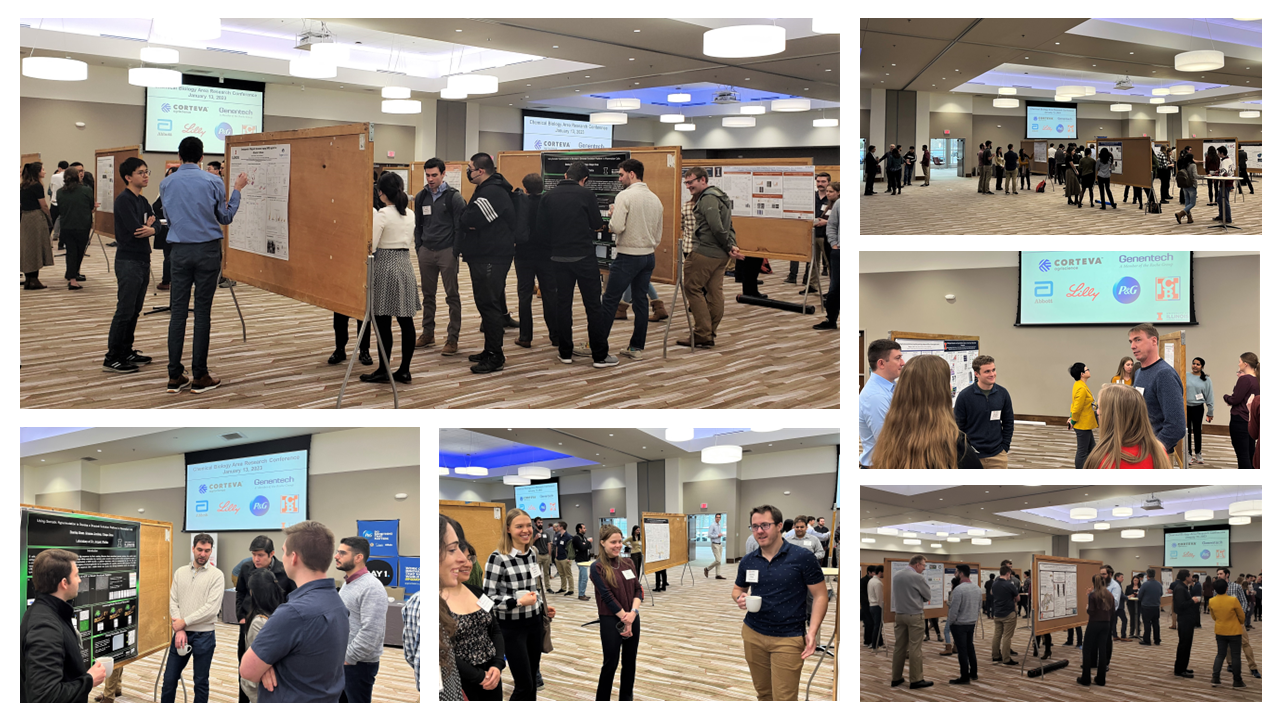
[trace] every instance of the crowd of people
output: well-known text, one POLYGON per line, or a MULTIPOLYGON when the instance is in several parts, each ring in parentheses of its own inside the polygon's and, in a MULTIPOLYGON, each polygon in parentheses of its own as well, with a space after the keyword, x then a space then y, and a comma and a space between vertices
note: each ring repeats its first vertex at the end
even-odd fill
MULTIPOLYGON (((1240 574, 1233 582, 1229 568, 1220 568, 1202 584, 1200 576, 1182 568, 1167 589, 1155 578, 1138 573, 1126 587, 1123 575, 1105 564, 1099 574, 1091 576, 1086 609, 1087 624, 1066 629, 1065 647, 1081 651, 1080 685, 1106 686, 1114 642, 1135 641, 1142 646, 1160 646, 1160 611, 1162 598, 1172 594, 1171 629, 1178 633, 1172 674, 1185 680, 1196 677, 1190 665, 1195 630, 1202 628, 1201 615, 1212 615, 1216 645, 1211 684, 1220 685, 1223 660, 1227 661, 1233 687, 1243 688, 1241 651, 1254 678, 1262 679, 1248 637, 1254 619, 1261 619, 1262 593, 1261 574, 1240 574)), ((969 564, 957 564, 948 597, 944 602, 947 643, 940 656, 956 656, 960 674, 948 684, 965 686, 979 679, 973 635, 980 613, 994 622, 990 657, 992 663, 1019 666, 1010 644, 1020 614, 1030 618, 1032 585, 1030 570, 1019 579, 1009 559, 980 587, 969 564)), ((891 577, 895 616, 891 687, 896 687, 910 679, 909 689, 922 689, 934 685, 923 674, 923 642, 929 638, 923 611, 932 596, 924 575, 926 556, 914 555, 906 568, 891 577), (908 679, 902 676, 909 659, 908 679)), ((861 604, 865 646, 875 650, 883 645, 883 565, 869 565, 862 579, 861 604)), ((1052 658, 1053 633, 1044 633, 1032 639, 1033 657, 1052 658)))
MULTIPOLYGON (((369 542, 356 535, 336 542, 332 531, 317 521, 306 521, 284 528, 285 539, 278 558, 271 538, 260 534, 250 542, 250 560, 235 568, 235 621, 239 627, 238 657, 239 703, 340 702, 371 702, 384 646, 388 600, 384 585, 368 571, 369 542), (331 563, 346 575, 340 588, 327 574, 331 563)), ((36 597, 22 618, 21 702, 87 702, 92 688, 106 683, 98 702, 112 702, 121 695, 123 667, 100 658, 87 670, 81 653, 81 638, 70 622, 81 581, 76 553, 60 549, 45 549, 34 558, 31 575, 36 597)), ((217 645, 215 630, 226 586, 223 572, 211 563, 215 538, 203 532, 194 535, 191 563, 175 570, 167 602, 172 633, 164 661, 161 702, 174 703, 179 678, 193 657, 193 702, 208 703, 211 671, 217 645)), ((420 593, 413 594, 402 609, 404 656, 419 683, 420 593)))
MULTIPOLYGON (((885 338, 871 342, 867 354, 871 371, 859 396, 860 467, 885 469, 920 468, 1007 469, 1015 424, 1011 392, 996 383, 996 360, 985 354, 972 359, 975 382, 952 397, 951 367, 937 355, 919 355, 905 361, 899 343, 885 338)), ((1092 374, 1086 363, 1076 362, 1067 369, 1073 381, 1067 426, 1076 437, 1075 469, 1148 469, 1172 467, 1171 452, 1186 437, 1191 464, 1203 464, 1201 440, 1206 408, 1209 423, 1213 417, 1213 390, 1202 358, 1196 357, 1184 379, 1159 355, 1159 334, 1154 325, 1143 322, 1127 333, 1132 356, 1122 358, 1116 375, 1094 395, 1087 384, 1092 374)), ((1239 469, 1260 469, 1260 361, 1254 352, 1240 354, 1235 387, 1222 399, 1231 407, 1230 434, 1239 469)))

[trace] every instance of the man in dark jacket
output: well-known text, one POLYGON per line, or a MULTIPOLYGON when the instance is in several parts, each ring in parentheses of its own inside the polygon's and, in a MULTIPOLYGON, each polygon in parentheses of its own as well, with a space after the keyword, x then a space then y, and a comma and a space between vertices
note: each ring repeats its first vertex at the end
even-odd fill
POLYGON ((967 386, 957 394, 954 408, 955 418, 960 430, 966 434, 968 442, 976 451, 984 469, 1008 469, 1008 455, 1014 430, 1014 414, 1009 391, 996 383, 996 369, 994 357, 981 355, 973 359, 972 366, 976 382, 967 386))
MULTIPOLYGON (((243 566, 236 580, 236 614, 239 626, 238 659, 242 659, 247 649, 246 641, 252 615, 253 605, 249 590, 249 577, 259 569, 267 568, 274 574, 277 584, 286 600, 289 593, 296 589, 296 584, 288 578, 282 563, 274 557, 274 542, 264 534, 253 538, 249 547, 251 555, 251 565, 243 566)), ((240 704, 252 702, 241 689, 239 700, 240 704)))
POLYGON ((477 363, 471 369, 474 374, 485 374, 502 370, 506 364, 503 349, 504 313, 506 280, 515 253, 513 226, 515 219, 511 195, 513 188, 507 180, 497 173, 492 157, 486 153, 478 153, 472 156, 467 169, 468 180, 476 185, 470 202, 465 207, 462 217, 463 236, 461 254, 468 264, 476 306, 481 316, 481 328, 485 338, 483 352, 467 357, 469 361, 477 363))
POLYGON ((1160 607, 1160 601, 1164 594, 1163 585, 1152 575, 1140 587, 1138 593, 1138 602, 1144 623, 1143 638, 1138 645, 1152 645, 1151 635, 1154 628, 1155 645, 1160 645, 1160 629, 1159 625, 1160 607))
POLYGON ((870 634, 870 606, 867 592, 868 584, 873 576, 875 565, 867 565, 866 572, 859 582, 860 586, 860 618, 864 626, 864 634, 863 645, 868 647, 871 643, 870 634))
POLYGON ((20 702, 86 703, 92 688, 102 683, 107 675, 101 660, 86 671, 83 660, 81 640, 74 624, 75 612, 69 603, 77 596, 80 582, 75 553, 59 549, 47 549, 37 555, 32 565, 31 580, 37 595, 22 617, 21 628, 20 702))
POLYGON ((1177 619, 1178 644, 1175 658, 1174 675, 1186 678, 1194 678, 1193 672, 1188 666, 1198 613, 1198 603, 1203 599, 1198 595, 1192 595, 1190 589, 1192 582, 1189 569, 1180 569, 1173 587, 1173 611, 1177 619))
POLYGON ((544 191, 544 182, 540 173, 530 173, 523 178, 522 183, 526 194, 528 231, 528 240, 516 243, 515 258, 519 319, 519 334, 515 344, 527 348, 531 347, 534 323, 532 311, 535 277, 541 293, 542 312, 551 344, 558 346, 556 301, 557 295, 556 279, 547 238, 537 233, 537 217, 544 191))
POLYGON ((594 240, 605 224, 595 194, 584 186, 590 172, 584 163, 574 162, 567 169, 565 178, 543 196, 537 214, 535 235, 549 240, 551 261, 555 268, 557 317, 556 328, 560 362, 567 364, 573 363, 573 324, 572 309, 575 286, 580 291, 587 321, 589 343, 594 367, 601 368, 618 364, 617 357, 608 354, 608 330, 601 302, 602 287, 594 240))
POLYGON ((875 146, 868 146, 864 160, 865 178, 866 181, 864 195, 870 195, 879 194, 873 191, 873 186, 874 180, 879 171, 879 161, 874 155, 876 148, 875 146))
POLYGON ((444 181, 445 165, 439 158, 432 158, 424 164, 425 187, 415 196, 414 207, 415 220, 414 239, 421 276, 423 299, 423 317, 422 332, 415 343, 416 347, 428 347, 435 344, 435 317, 437 281, 443 281, 449 315, 446 342, 441 352, 442 356, 451 356, 457 353, 461 321, 461 307, 458 283, 458 258, 462 237, 462 219, 466 203, 458 189, 451 187, 444 181))
MULTIPOLYGON (((1189 588, 1192 597, 1202 597, 1201 605, 1207 604, 1207 599, 1204 595, 1203 587, 1198 574, 1191 575, 1192 582, 1189 588)), ((1200 629, 1201 625, 1200 617, 1201 613, 1198 607, 1195 616, 1195 627, 1200 629)))
POLYGON ((685 260, 684 275, 684 291, 694 323, 690 337, 676 341, 681 346, 712 347, 724 311, 723 284, 724 271, 730 257, 740 260, 746 258, 737 248, 728 197, 719 187, 709 186, 705 168, 695 167, 684 168, 683 181, 693 197, 697 225, 694 235, 693 250, 685 260))
MULTIPOLYGON (((575 555, 575 563, 584 563, 590 560, 593 538, 587 537, 585 524, 579 523, 576 527, 576 533, 572 539, 572 543, 575 555)), ((591 598, 585 594, 587 583, 588 569, 579 565, 579 577, 578 588, 579 600, 588 600, 591 598)))

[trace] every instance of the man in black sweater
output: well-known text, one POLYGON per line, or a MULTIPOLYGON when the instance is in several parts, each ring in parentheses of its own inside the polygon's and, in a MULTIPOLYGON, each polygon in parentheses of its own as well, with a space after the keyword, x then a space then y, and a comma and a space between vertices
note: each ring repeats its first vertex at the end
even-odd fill
POLYGON ((415 343, 416 347, 428 347, 435 344, 435 319, 437 283, 441 280, 444 287, 449 316, 442 356, 450 356, 457 353, 461 321, 461 306, 458 282, 458 259, 462 236, 462 216, 467 205, 458 189, 450 187, 444 180, 445 164, 438 158, 432 158, 424 164, 425 187, 416 195, 414 203, 415 225, 414 234, 415 246, 421 277, 423 297, 422 333, 415 343))
POLYGON ((1010 395, 1006 389, 996 383, 996 368, 994 358, 981 354, 971 362, 976 382, 966 387, 957 394, 954 411, 957 424, 977 453, 984 469, 1008 469, 1008 455, 1014 430, 1014 414, 1010 395))
MULTIPOLYGON (((249 589, 249 577, 259 570, 266 569, 272 573, 286 602, 288 595, 298 587, 287 575, 283 563, 274 556, 274 543, 267 535, 259 535, 252 540, 249 547, 251 555, 250 563, 243 567, 236 580, 236 614, 239 625, 238 658, 242 660, 248 648, 246 641, 253 614, 253 604, 249 589)), ((248 703, 252 702, 241 688, 238 703, 248 703)))
POLYGON ((861 620, 864 626, 864 636, 863 643, 865 647, 871 645, 869 629, 870 622, 869 601, 867 593, 868 584, 873 576, 874 565, 867 565, 865 574, 860 580, 860 614, 861 620))
POLYGON ((1193 672, 1188 666, 1196 623, 1199 617, 1198 606, 1202 599, 1200 595, 1192 595, 1190 588, 1192 583, 1190 571, 1186 569, 1180 569, 1173 587, 1173 611, 1177 618, 1178 643, 1173 675, 1189 679, 1194 677, 1193 672))
POLYGON ((32 563, 31 580, 37 595, 25 612, 21 622, 20 703, 86 703, 91 689, 105 681, 106 670, 101 660, 86 671, 82 657, 81 638, 74 624, 75 611, 69 603, 77 597, 80 582, 75 553, 59 549, 46 549, 38 554, 32 563))
POLYGON ((468 163, 467 179, 476 185, 471 201, 465 206, 462 216, 463 238, 460 251, 468 265, 476 307, 481 316, 481 328, 484 335, 484 348, 481 353, 470 355, 468 360, 477 364, 470 369, 477 374, 486 374, 502 370, 506 366, 503 349, 504 313, 506 280, 514 257, 514 208, 511 198, 512 186, 496 169, 492 157, 486 153, 476 153, 468 163))
POLYGON ((151 244, 148 239, 157 232, 153 226, 155 219, 148 201, 140 194, 149 182, 149 170, 141 158, 131 157, 120 164, 119 172, 128 185, 125 191, 116 196, 113 209, 115 238, 118 245, 114 270, 117 281, 117 306, 109 330, 108 349, 103 362, 103 372, 136 373, 141 366, 151 362, 151 358, 143 355, 132 348, 138 319, 142 311, 149 282, 151 244))

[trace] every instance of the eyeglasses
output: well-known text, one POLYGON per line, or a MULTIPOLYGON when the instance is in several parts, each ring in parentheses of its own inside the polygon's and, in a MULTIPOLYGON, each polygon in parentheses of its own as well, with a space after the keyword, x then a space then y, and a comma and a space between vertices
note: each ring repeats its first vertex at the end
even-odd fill
POLYGON ((768 530, 775 526, 775 523, 769 522, 770 523, 753 524, 748 527, 754 532, 760 530, 768 530))

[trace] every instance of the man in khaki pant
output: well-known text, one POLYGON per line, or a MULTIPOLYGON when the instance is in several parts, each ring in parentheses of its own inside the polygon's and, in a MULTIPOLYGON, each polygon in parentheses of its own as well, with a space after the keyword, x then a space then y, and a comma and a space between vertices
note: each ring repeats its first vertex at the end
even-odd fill
POLYGON ((572 582, 573 583, 572 563, 568 555, 568 547, 571 540, 567 532, 567 525, 561 521, 553 524, 555 533, 551 549, 560 580, 560 587, 556 594, 573 594, 572 582))
POLYGON ((995 631, 993 638, 991 653, 994 662, 1001 662, 1006 665, 1014 665, 1011 654, 1011 643, 1017 620, 1017 604, 1020 593, 1020 584, 1011 577, 1011 567, 1002 565, 999 578, 992 584, 992 614, 995 621, 995 631))
MULTIPOLYGON (((1216 572, 1216 579, 1222 579, 1228 583, 1228 594, 1237 598, 1242 608, 1246 606, 1246 597, 1244 591, 1239 584, 1231 580, 1229 568, 1219 568, 1216 572)), ((1241 636, 1241 652, 1248 664, 1252 675, 1256 678, 1261 678, 1248 636, 1246 631, 1242 629, 1241 636)))
POLYGON ((709 530, 708 534, 714 558, 714 562, 704 570, 704 577, 709 577, 712 570, 716 572, 715 579, 728 579, 719 575, 719 569, 721 566, 723 558, 723 533, 720 524, 721 518, 721 514, 717 513, 709 530))
POLYGON ((742 629, 744 653, 759 701, 780 701, 797 700, 803 662, 816 650, 818 632, 826 613, 828 602, 822 570, 815 555, 804 548, 784 542, 782 536, 782 513, 776 507, 765 505, 753 508, 749 516, 752 535, 759 547, 746 555, 738 565, 737 575, 731 594, 740 609, 747 611, 742 629), (813 596, 812 611, 805 617, 806 597, 813 596))
POLYGON ((891 580, 891 600, 895 614, 895 629, 891 687, 896 687, 904 683, 903 674, 904 665, 910 657, 910 689, 920 689, 930 687, 934 683, 923 679, 923 655, 922 644, 925 628, 923 613, 924 605, 931 600, 931 592, 927 581, 923 576, 926 564, 924 555, 915 555, 910 560, 908 569, 895 573, 891 580))

